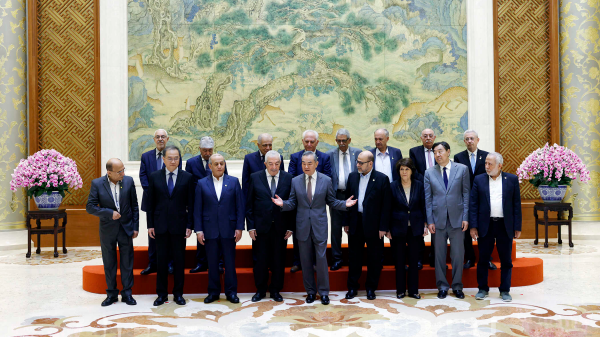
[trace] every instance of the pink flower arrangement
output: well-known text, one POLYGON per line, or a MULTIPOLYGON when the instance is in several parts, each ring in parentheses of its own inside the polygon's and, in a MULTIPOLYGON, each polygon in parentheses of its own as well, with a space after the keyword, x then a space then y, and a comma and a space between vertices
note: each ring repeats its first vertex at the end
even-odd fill
POLYGON ((20 188, 26 188, 28 197, 38 197, 45 193, 50 194, 54 191, 57 191, 64 197, 69 188, 77 189, 81 188, 83 184, 82 179, 77 170, 77 166, 74 160, 64 156, 56 150, 52 149, 50 150, 41 150, 30 156, 26 159, 21 160, 11 176, 10 188, 13 192, 20 188))
POLYGON ((526 158, 517 170, 520 183, 527 180, 536 187, 543 185, 548 185, 554 187, 561 185, 571 185, 571 181, 578 178, 582 182, 586 182, 590 180, 590 173, 580 158, 572 151, 566 147, 555 144, 551 147, 547 142, 544 147, 536 150, 526 158))

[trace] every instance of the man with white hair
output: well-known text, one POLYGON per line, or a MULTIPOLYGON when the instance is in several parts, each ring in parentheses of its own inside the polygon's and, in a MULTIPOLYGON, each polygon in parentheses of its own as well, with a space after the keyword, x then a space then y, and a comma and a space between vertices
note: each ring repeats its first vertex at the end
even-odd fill
MULTIPOLYGON (((503 157, 499 153, 491 152, 486 156, 485 165, 486 174, 482 174, 475 177, 470 195, 469 221, 471 238, 478 240, 480 261, 488 261, 495 246, 497 249, 501 264, 501 274, 499 290, 501 299, 505 302, 510 302, 512 299, 509 293, 511 281, 512 259, 512 244, 513 238, 518 239, 521 233, 522 221, 520 191, 518 177, 513 174, 502 172, 503 157)), ((480 263, 477 267, 477 278, 479 291, 475 297, 478 301, 484 299, 489 295, 488 278, 488 266, 480 263)))
MULTIPOLYGON (((162 129, 159 129, 155 131, 153 139, 156 147, 153 149, 142 154, 139 175, 140 180, 143 190, 143 194, 141 207, 141 211, 148 212, 148 197, 149 177, 154 171, 161 170, 164 166, 164 150, 169 140, 169 137, 166 130, 162 129)), ((149 262, 147 268, 142 271, 140 275, 145 275, 157 272, 157 267, 156 244, 154 239, 148 235, 148 246, 149 262)), ((173 268, 172 263, 169 263, 169 273, 173 274, 173 268)), ((182 164, 180 159, 179 167, 181 170, 182 164)))

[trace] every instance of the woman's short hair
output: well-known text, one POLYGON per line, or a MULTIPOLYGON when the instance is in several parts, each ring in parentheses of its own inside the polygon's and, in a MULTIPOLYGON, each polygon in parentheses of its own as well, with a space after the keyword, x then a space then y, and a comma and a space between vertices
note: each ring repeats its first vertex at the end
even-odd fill
POLYGON ((398 160, 395 166, 395 169, 398 173, 402 166, 408 167, 411 171, 411 180, 414 180, 415 176, 416 168, 411 158, 403 158, 399 160, 398 160))

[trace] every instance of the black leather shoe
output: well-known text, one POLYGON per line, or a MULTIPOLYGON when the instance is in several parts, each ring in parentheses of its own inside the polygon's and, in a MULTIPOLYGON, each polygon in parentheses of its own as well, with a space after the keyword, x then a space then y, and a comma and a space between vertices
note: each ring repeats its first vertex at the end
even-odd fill
POLYGON ((487 267, 491 270, 497 270, 497 266, 491 261, 489 261, 489 266, 487 267))
POLYGON ((357 297, 357 291, 355 290, 349 290, 345 296, 346 299, 353 299, 356 295, 357 297))
POLYGON ((176 296, 178 297, 174 297, 174 302, 179 305, 185 305, 186 303, 185 299, 181 296, 176 296))
POLYGON ((330 268, 331 271, 335 271, 340 269, 342 266, 342 265, 341 261, 336 261, 330 268))
POLYGON ((136 305, 137 303, 135 299, 130 295, 128 296, 122 296, 122 297, 121 301, 127 304, 128 305, 136 305))
POLYGON ((299 265, 295 265, 291 267, 290 272, 293 273, 294 273, 301 270, 301 267, 299 265))
POLYGON ((228 301, 229 301, 234 304, 239 303, 239 299, 236 294, 234 294, 226 297, 228 301))
POLYGON ((405 293, 397 293, 397 298, 400 299, 404 298, 406 295, 405 293))
POLYGON ((196 267, 190 270, 190 273, 195 273, 204 272, 208 270, 208 268, 207 267, 200 264, 197 264, 196 267))
POLYGON ((162 297, 160 296, 154 301, 153 305, 155 306, 159 306, 163 304, 168 301, 168 297, 166 296, 162 297))
POLYGON ((467 260, 464 265, 463 268, 464 269, 469 269, 474 266, 474 264, 471 260, 467 260))
POLYGON ((326 295, 322 296, 321 297, 321 303, 324 305, 328 305, 330 302, 329 297, 326 295))
POLYGON ((422 261, 419 260, 417 264, 417 266, 418 270, 422 270, 423 268, 423 266, 422 261))
POLYGON ((375 291, 371 290, 367 290, 367 299, 370 300, 375 300, 376 298, 375 291))
POLYGON ((266 293, 261 293, 257 292, 252 298, 251 300, 252 302, 256 302, 261 301, 265 296, 266 298, 266 293))
POLYGON ((408 294, 408 297, 416 299, 421 299, 421 298, 420 294, 416 293, 418 294, 408 294))
POLYGON ((219 300, 219 295, 210 295, 210 294, 204 299, 204 303, 208 304, 213 302, 219 300))
POLYGON ((157 271, 157 269, 155 265, 151 265, 149 264, 146 269, 145 269, 139 274, 143 275, 147 275, 152 273, 156 273, 157 271))
POLYGON ((111 297, 107 296, 107 297, 101 304, 102 307, 110 306, 112 304, 116 302, 118 302, 118 297, 111 297))
POLYGON ((171 263, 169 263, 168 268, 168 274, 172 274, 174 273, 173 264, 171 263))
POLYGON ((440 299, 445 299, 448 293, 446 290, 439 290, 437 297, 440 299))
POLYGON ((271 297, 274 301, 279 302, 283 302, 283 298, 280 294, 279 292, 275 292, 270 294, 270 299, 271 297))
POLYGON ((312 303, 314 302, 316 298, 315 294, 308 294, 306 298, 306 302, 308 303, 312 303))
POLYGON ((453 290, 453 294, 458 298, 460 299, 464 299, 465 297, 465 296, 462 290, 453 290))

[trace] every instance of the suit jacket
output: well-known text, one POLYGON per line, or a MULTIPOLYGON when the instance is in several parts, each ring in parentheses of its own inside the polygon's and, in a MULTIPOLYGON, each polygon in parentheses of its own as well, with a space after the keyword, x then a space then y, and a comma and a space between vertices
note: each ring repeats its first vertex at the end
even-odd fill
POLYGON ((452 228, 460 228, 462 225, 462 221, 468 221, 469 209, 470 182, 467 167, 459 163, 452 163, 448 180, 448 187, 446 190, 439 164, 437 164, 425 171, 424 184, 426 203, 427 224, 435 224, 436 228, 446 229, 448 214, 452 228))
POLYGON ((92 181, 90 192, 86 206, 86 212, 100 218, 100 232, 101 238, 103 235, 117 239, 116 238, 119 231, 119 226, 123 227, 127 235, 132 236, 134 231, 139 231, 139 211, 134 181, 132 177, 125 176, 119 185, 119 201, 121 218, 117 220, 113 220, 113 211, 117 211, 116 207, 107 176, 103 176, 92 181))
POLYGON ((161 170, 153 172, 149 177, 148 198, 147 224, 148 228, 154 228, 156 234, 163 234, 167 232, 173 234, 185 236, 186 229, 192 229, 194 192, 193 175, 178 168, 177 178, 171 195, 169 195, 167 181, 166 169, 164 166, 161 170))
POLYGON ((394 181, 391 185, 392 202, 391 211, 392 216, 391 218, 390 229, 392 236, 408 235, 419 236, 424 234, 424 226, 426 222, 427 218, 426 214, 425 195, 423 183, 415 179, 411 182, 410 197, 408 203, 401 180, 394 181), (412 228, 412 233, 407 233, 409 220, 412 228))
MULTIPOLYGON (((491 205, 490 202, 489 176, 486 174, 476 176, 470 196, 469 225, 472 228, 478 228, 479 236, 485 237, 488 231, 490 220, 491 205)), ((504 218, 504 222, 509 239, 514 236, 514 231, 521 231, 522 225, 521 200, 519 183, 517 175, 501 172, 502 186, 502 206, 504 218)))
MULTIPOLYGON (((143 193, 141 209, 142 211, 147 212, 148 206, 147 195, 147 191, 149 184, 149 175, 154 171, 158 170, 156 163, 156 149, 153 149, 142 154, 139 175, 140 181, 143 189, 143 193)), ((179 168, 180 169, 182 168, 182 164, 180 159, 179 168)))
MULTIPOLYGON (((332 183, 334 191, 338 191, 339 177, 339 156, 340 152, 339 147, 326 152, 330 159, 331 171, 331 175, 332 183)), ((357 171, 356 161, 358 156, 361 152, 361 150, 357 148, 350 147, 347 151, 350 156, 350 166, 349 164, 350 173, 357 171)))
POLYGON ((486 173, 485 168, 485 162, 488 152, 478 149, 477 154, 475 169, 475 173, 471 170, 471 166, 470 161, 468 150, 466 150, 456 154, 453 161, 467 166, 470 178, 470 186, 473 186, 474 177, 482 174, 486 173))
MULTIPOLYGON (((194 185, 201 179, 207 176, 207 172, 202 159, 201 155, 199 155, 189 159, 186 163, 185 171, 192 173, 194 177, 194 182, 193 180, 194 185)), ((227 167, 225 167, 224 173, 228 175, 227 167)))
MULTIPOLYGON (((246 188, 247 192, 246 207, 246 222, 248 231, 255 229, 259 233, 268 233, 273 223, 281 233, 282 231, 282 237, 287 230, 293 231, 295 230, 291 212, 284 212, 272 202, 270 189, 265 170, 253 173, 250 177, 250 180, 246 188)), ((291 191, 292 175, 286 172, 280 171, 275 194, 284 199, 288 199, 291 191)))
POLYGON ((222 192, 219 200, 217 197, 212 175, 206 177, 198 181, 195 191, 194 214, 194 227, 196 232, 204 232, 205 239, 230 238, 235 238, 235 230, 244 230, 245 204, 239 181, 236 177, 231 176, 224 174, 221 179, 223 179, 222 192))
POLYGON ((317 179, 314 193, 311 204, 309 205, 306 190, 305 175, 304 173, 292 179, 292 186, 290 196, 288 200, 284 200, 283 211, 289 211, 297 209, 296 216, 296 230, 295 234, 300 241, 306 241, 310 234, 311 227, 316 239, 322 242, 327 242, 328 236, 328 222, 326 209, 326 205, 337 210, 346 211, 345 201, 336 199, 330 178, 321 172, 317 172, 317 179))
MULTIPOLYGON (((392 181, 395 181, 400 179, 399 172, 395 170, 395 166, 398 160, 402 159, 402 155, 401 150, 390 146, 388 146, 388 150, 390 158, 392 177, 392 181)), ((376 152, 377 148, 370 150, 374 157, 374 164, 373 169, 376 169, 376 164, 375 166, 376 158, 376 152)))
MULTIPOLYGON (((298 152, 291 155, 289 164, 288 171, 294 177, 298 176, 303 174, 302 165, 302 154, 306 151, 304 150, 298 152)), ((317 171, 326 175, 331 178, 331 172, 330 159, 328 155, 316 149, 315 154, 316 152, 318 162, 317 171)))
MULTIPOLYGON (((263 160, 261 160, 261 155, 260 150, 252 153, 245 155, 243 163, 242 174, 242 188, 244 195, 245 201, 248 194, 248 190, 250 183, 250 175, 261 170, 264 174, 266 167, 263 160)), ((285 172, 283 156, 280 155, 281 164, 280 169, 281 172, 285 172)))
MULTIPOLYGON (((427 169, 427 160, 425 156, 424 147, 423 145, 414 147, 409 150, 409 156, 413 162, 416 168, 416 172, 413 173, 415 179, 419 180, 419 181, 423 182, 425 170, 427 169)), ((432 163, 436 164, 435 163, 435 158, 432 152, 432 163)))
MULTIPOLYGON (((383 231, 387 232, 389 229, 389 218, 391 207, 391 194, 389 178, 385 174, 372 170, 367 186, 362 204, 363 208, 362 215, 358 211, 358 203, 348 209, 347 224, 349 227, 349 234, 355 234, 356 230, 358 217, 362 216, 363 230, 365 237, 379 237, 379 231, 383 231)), ((357 200, 359 195, 360 172, 352 172, 348 178, 348 186, 346 190, 346 199, 353 195, 357 200)))

